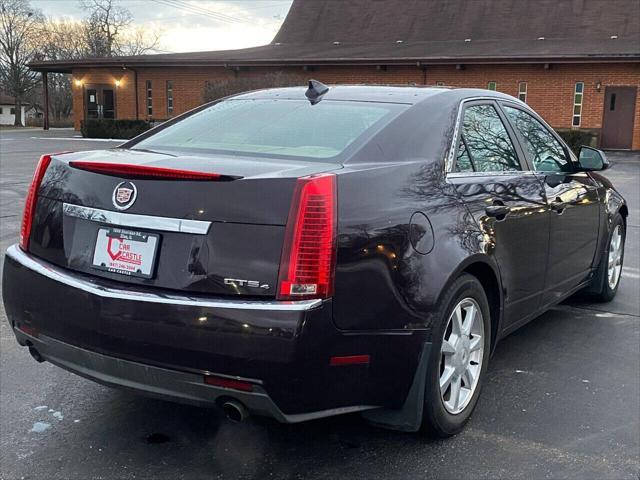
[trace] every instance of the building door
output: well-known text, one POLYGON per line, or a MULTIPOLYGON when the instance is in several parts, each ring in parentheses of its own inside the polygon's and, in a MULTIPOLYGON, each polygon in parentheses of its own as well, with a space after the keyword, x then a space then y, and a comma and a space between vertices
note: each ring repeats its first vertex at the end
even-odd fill
POLYGON ((637 87, 606 87, 601 144, 601 148, 618 149, 631 149, 634 123, 634 116, 637 94, 637 87))
POLYGON ((105 85, 87 85, 85 89, 86 100, 85 103, 85 118, 90 119, 115 119, 115 91, 111 86, 105 85))

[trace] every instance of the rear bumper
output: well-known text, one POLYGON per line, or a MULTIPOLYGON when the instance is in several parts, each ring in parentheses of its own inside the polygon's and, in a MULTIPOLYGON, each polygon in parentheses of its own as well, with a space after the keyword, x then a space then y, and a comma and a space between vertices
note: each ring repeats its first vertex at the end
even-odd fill
POLYGON ((371 409, 375 406, 355 406, 338 408, 322 411, 288 415, 282 412, 269 396, 262 386, 254 384, 252 392, 239 391, 203 384, 203 375, 194 373, 162 368, 116 358, 73 346, 44 335, 31 336, 15 328, 14 332, 19 343, 35 348, 40 356, 51 363, 71 372, 107 386, 127 389, 161 399, 203 406, 218 406, 226 400, 233 399, 240 401, 251 413, 272 417, 283 423, 295 423, 328 416, 371 409))
POLYGON ((255 413, 271 416, 283 422, 295 422, 378 407, 398 407, 403 404, 412 382, 424 340, 424 332, 341 332, 332 323, 332 301, 313 300, 301 302, 247 301, 182 295, 162 290, 110 282, 58 268, 13 246, 6 252, 3 276, 3 297, 8 318, 20 343, 35 347, 42 357, 63 368, 101 383, 126 388, 176 401, 208 405, 214 405, 227 398, 239 400, 255 413), (204 384, 205 374, 251 381, 254 387, 252 393, 204 384), (330 366, 331 356, 370 355, 370 365, 330 366))

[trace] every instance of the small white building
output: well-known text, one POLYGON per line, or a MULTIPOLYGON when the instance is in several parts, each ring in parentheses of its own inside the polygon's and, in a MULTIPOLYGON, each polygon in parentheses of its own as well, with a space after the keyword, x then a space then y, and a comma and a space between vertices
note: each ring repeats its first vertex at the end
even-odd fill
MULTIPOLYGON (((0 94, 0 125, 14 125, 15 119, 15 98, 7 95, 0 94)), ((26 107, 23 105, 21 108, 21 121, 23 126, 25 125, 26 113, 26 107)))

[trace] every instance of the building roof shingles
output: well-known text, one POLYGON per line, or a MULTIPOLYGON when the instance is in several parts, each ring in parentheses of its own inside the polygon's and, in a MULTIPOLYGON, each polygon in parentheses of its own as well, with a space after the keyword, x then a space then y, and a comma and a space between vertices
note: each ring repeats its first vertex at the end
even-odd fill
POLYGON ((433 0, 294 0, 285 21, 271 44, 259 47, 236 50, 150 55, 67 61, 37 62, 31 65, 36 70, 68 71, 74 67, 88 66, 255 65, 380 63, 456 63, 548 61, 640 60, 640 0, 433 0))

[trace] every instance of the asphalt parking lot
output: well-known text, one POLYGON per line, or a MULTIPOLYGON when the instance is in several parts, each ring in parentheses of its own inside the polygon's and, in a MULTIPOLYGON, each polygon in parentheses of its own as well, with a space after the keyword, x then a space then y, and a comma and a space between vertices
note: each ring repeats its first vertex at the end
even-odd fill
MULTIPOLYGON (((268 419, 253 418, 241 424, 230 424, 216 411, 143 398, 104 387, 47 364, 37 364, 25 349, 18 346, 0 306, 0 479, 75 479, 308 478, 330 479, 343 478, 593 478, 640 478, 640 155, 611 153, 613 167, 605 173, 628 199, 630 213, 622 283, 617 298, 609 304, 590 304, 576 299, 560 305, 502 341, 490 363, 487 381, 479 405, 465 432, 446 441, 427 440, 419 436, 375 429, 354 414, 297 425, 282 425, 268 419)), ((118 143, 80 140, 69 130, 47 132, 32 130, 0 130, 0 251, 17 241, 25 192, 40 154, 59 151, 108 148, 118 143)))

